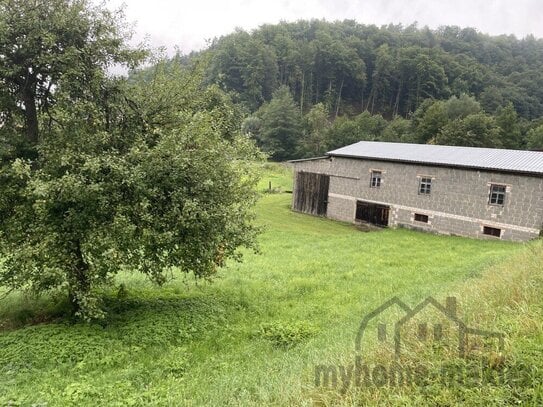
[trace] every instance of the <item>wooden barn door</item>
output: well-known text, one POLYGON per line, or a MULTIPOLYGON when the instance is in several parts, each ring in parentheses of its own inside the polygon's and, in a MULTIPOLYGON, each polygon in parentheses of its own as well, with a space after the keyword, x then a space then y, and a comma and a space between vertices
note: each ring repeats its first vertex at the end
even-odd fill
POLYGON ((305 172, 297 172, 296 174, 295 187, 293 201, 293 209, 305 213, 322 216, 325 216, 327 211, 327 206, 330 175, 305 172))

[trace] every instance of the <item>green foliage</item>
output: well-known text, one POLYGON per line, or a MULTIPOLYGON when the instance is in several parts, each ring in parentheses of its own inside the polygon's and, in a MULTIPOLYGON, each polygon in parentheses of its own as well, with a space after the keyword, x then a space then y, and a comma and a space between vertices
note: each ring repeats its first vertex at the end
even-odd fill
POLYGON ((534 38, 494 37, 482 34, 473 29, 446 26, 433 31, 426 27, 391 25, 380 27, 368 26, 351 21, 333 22, 312 20, 262 26, 250 33, 240 30, 215 40, 209 48, 199 53, 175 58, 185 65, 202 57, 210 60, 206 81, 217 84, 232 95, 251 116, 242 126, 274 160, 315 156, 333 148, 362 140, 379 140, 423 143, 437 142, 448 144, 467 143, 484 147, 525 148, 527 144, 527 132, 538 125, 537 119, 543 115, 543 84, 542 41, 534 38), (262 117, 272 99, 275 108, 262 129, 262 117), (468 130, 474 133, 460 137, 458 133, 467 117, 471 116, 468 130), (488 117, 493 117, 500 134, 496 138, 492 126, 488 117), (282 93, 285 105, 282 109, 274 91, 282 93), (294 105, 299 112, 299 120, 295 124, 294 105), (475 117, 483 120, 478 124, 474 123, 475 117), (397 118, 412 120, 410 124, 397 118))
POLYGON ((492 85, 485 89, 481 94, 479 98, 481 104, 485 111, 489 113, 495 113, 500 107, 505 105, 505 98, 501 90, 496 86, 492 85))
POLYGON ((303 135, 299 143, 300 155, 303 156, 316 156, 321 155, 326 152, 327 142, 327 133, 330 126, 329 114, 322 102, 313 106, 309 112, 304 117, 304 126, 303 135))
MULTIPOLYGON (((113 276, 122 269, 143 273, 156 283, 163 284, 173 268, 200 278, 211 278, 227 259, 240 259, 239 246, 255 248, 257 230, 252 223, 258 173, 254 168, 261 155, 250 139, 240 134, 241 112, 217 86, 202 87, 202 65, 186 69, 158 66, 146 82, 109 78, 105 70, 110 62, 130 62, 134 52, 125 51, 124 38, 119 32, 122 21, 114 15, 86 3, 60 0, 48 4, 42 15, 20 2, 7 2, 18 7, 8 17, 15 20, 40 42, 43 38, 42 24, 58 26, 58 33, 83 30, 75 45, 67 44, 67 53, 72 54, 72 46, 89 55, 88 65, 71 64, 53 40, 53 53, 46 55, 59 70, 50 73, 51 93, 41 101, 47 108, 37 113, 42 126, 38 138, 25 137, 35 155, 29 156, 25 147, 20 147, 21 125, 1 126, 4 147, 0 172, 0 286, 39 294, 47 291, 68 292, 77 316, 88 318, 103 316, 98 294, 101 286, 111 284, 113 276)), ((29 61, 41 61, 41 47, 25 50, 29 61)), ((13 91, 11 103, 20 105, 18 92, 13 91)), ((1 35, 13 35, 3 24, 0 28, 1 35)), ((9 73, 2 72, 4 80, 11 81, 9 73)), ((36 81, 35 90, 43 85, 36 81)))
MULTIPOLYGON (((251 208, 257 198, 254 189, 256 178, 253 161, 259 157, 250 140, 231 131, 235 128, 232 106, 224 105, 216 90, 200 91, 195 78, 177 77, 180 85, 174 86, 172 78, 158 76, 151 84, 131 90, 132 105, 137 107, 136 113, 128 106, 117 105, 128 115, 135 115, 124 124, 130 129, 115 128, 109 132, 77 120, 82 114, 70 114, 67 124, 43 138, 40 147, 39 169, 31 170, 31 164, 18 159, 2 171, 3 187, 11 200, 2 200, 2 239, 0 247, 4 262, 0 275, 2 285, 39 292, 56 288, 68 288, 85 316, 100 316, 100 310, 92 289, 109 281, 122 267, 144 273, 157 283, 163 283, 170 268, 174 267, 199 277, 211 277, 228 258, 237 257, 236 251, 239 246, 253 246, 256 229, 252 225, 251 208), (137 119, 145 125, 139 132, 137 119)), ((79 113, 81 106, 73 106, 79 113)))
POLYGON ((250 33, 239 30, 215 41, 208 51, 213 57, 209 80, 223 85, 228 90, 238 93, 241 100, 253 111, 262 103, 270 100, 272 91, 283 85, 288 85, 301 110, 308 110, 312 104, 323 103, 331 113, 366 110, 387 117, 400 116, 407 117, 416 110, 426 98, 445 100, 452 95, 468 94, 477 98, 488 113, 493 113, 500 107, 511 101, 519 115, 530 120, 543 115, 543 82, 542 41, 532 37, 518 39, 513 36, 489 36, 470 29, 455 27, 442 27, 436 30, 412 26, 391 25, 379 27, 360 24, 350 20, 333 22, 312 20, 263 26, 250 33))
MULTIPOLYGON (((463 93, 459 98, 453 96, 445 101, 438 100, 436 101, 428 99, 423 102, 414 114, 413 119, 413 123, 415 127, 416 139, 419 142, 425 143, 435 139, 435 138, 446 125, 457 119, 462 120, 469 115, 481 113, 481 105, 473 98, 463 93)), ((448 144, 445 140, 442 144, 448 144)))
POLYGON ((2 116, 0 130, 0 144, 17 142, 12 146, 18 147, 18 152, 35 157, 34 148, 40 134, 39 127, 47 127, 55 118, 49 111, 57 101, 56 93, 60 90, 70 97, 72 101, 93 99, 106 89, 100 87, 106 75, 106 69, 114 64, 132 67, 144 58, 145 50, 129 49, 124 42, 130 37, 124 28, 121 12, 111 12, 104 8, 96 6, 86 0, 53 0, 45 2, 31 2, 23 0, 3 0, 0 4, 0 74, 2 85, 0 92, 0 109, 2 116), (47 120, 39 118, 40 114, 47 115, 47 120))
POLYGON ((527 147, 530 149, 539 150, 543 150, 543 125, 542 125, 530 130, 527 134, 527 147))
POLYGON ((304 321, 284 322, 274 322, 261 324, 256 334, 256 336, 263 338, 271 342, 274 346, 281 347, 291 347, 296 345, 314 335, 317 331, 316 327, 304 321))
POLYGON ((388 142, 399 142, 410 143, 415 142, 415 136, 412 124, 410 120, 397 116, 393 120, 389 122, 387 126, 384 130, 382 134, 381 140, 388 142))
POLYGON ((236 89, 241 100, 254 112, 263 102, 270 99, 277 84, 277 73, 276 56, 273 48, 265 45, 252 36, 238 29, 236 33, 223 40, 220 47, 214 45, 210 48, 215 49, 213 57, 210 74, 220 86, 227 90, 236 89))
POLYGON ((381 115, 371 115, 367 110, 353 118, 341 117, 334 121, 328 132, 328 143, 327 141, 328 150, 336 148, 363 140, 374 141, 380 140, 383 132, 387 126, 387 122, 381 115))
POLYGON ((477 114, 483 112, 480 103, 473 97, 463 93, 460 97, 453 96, 443 103, 445 112, 449 120, 463 119, 472 114, 477 114))
POLYGON ((443 101, 434 101, 427 99, 417 110, 414 114, 413 121, 416 132, 416 140, 421 143, 426 143, 434 138, 449 121, 448 115, 443 101))
MULTIPOLYGON (((474 97, 463 94, 459 97, 453 96, 446 100, 425 100, 409 120, 398 116, 389 122, 379 115, 374 115, 366 111, 354 117, 340 116, 330 124, 327 113, 322 104, 315 105, 304 117, 305 121, 304 135, 299 142, 298 156, 316 156, 336 148, 363 140, 414 143, 433 143, 451 145, 500 148, 521 148, 523 144, 521 136, 528 131, 530 124, 519 120, 512 105, 499 109, 496 117, 486 114, 474 97)), ((536 129, 529 133, 535 138, 536 129)))
POLYGON ((499 130, 493 118, 480 113, 478 114, 472 114, 462 119, 456 119, 450 122, 443 127, 433 141, 437 144, 476 147, 502 147, 499 130))
POLYGON ((257 114, 261 121, 260 132, 258 142, 263 151, 269 154, 273 159, 281 161, 287 159, 293 158, 300 135, 301 123, 299 112, 287 86, 282 86, 275 92, 271 101, 260 108, 257 114))
POLYGON ((499 128, 501 143, 504 148, 518 148, 522 145, 521 134, 521 129, 517 113, 512 103, 509 103, 506 107, 497 109, 496 119, 496 123, 499 128))
POLYGON ((260 118, 256 116, 248 116, 242 123, 242 128, 241 126, 242 133, 259 140, 261 134, 261 130, 262 122, 260 118))

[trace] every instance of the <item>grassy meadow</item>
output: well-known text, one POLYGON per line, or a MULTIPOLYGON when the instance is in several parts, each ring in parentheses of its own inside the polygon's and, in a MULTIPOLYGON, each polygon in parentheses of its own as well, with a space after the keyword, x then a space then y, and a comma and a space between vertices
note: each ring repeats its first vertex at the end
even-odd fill
POLYGON ((120 274, 116 280, 123 288, 104 292, 107 314, 106 320, 90 324, 74 323, 63 316, 64 302, 54 296, 35 300, 16 293, 0 301, 0 405, 28 406, 35 405, 182 406, 341 405, 454 405, 461 402, 470 405, 508 405, 542 396, 543 304, 541 241, 524 244, 439 236, 401 229, 363 232, 355 226, 290 212, 291 172, 279 166, 268 166, 259 188, 264 192, 272 181, 272 193, 264 193, 256 209, 259 223, 264 227, 260 253, 244 252, 244 263, 230 263, 213 282, 196 282, 189 276, 177 275, 162 288, 157 288, 138 275, 120 274), (460 310, 474 324, 503 330, 508 334, 507 349, 512 358, 537 367, 527 380, 512 387, 452 389, 437 385, 421 388, 395 389, 378 388, 344 393, 313 386, 314 365, 341 359, 351 352, 361 317, 394 295, 413 305, 430 295, 440 300, 455 294, 461 303, 460 310))

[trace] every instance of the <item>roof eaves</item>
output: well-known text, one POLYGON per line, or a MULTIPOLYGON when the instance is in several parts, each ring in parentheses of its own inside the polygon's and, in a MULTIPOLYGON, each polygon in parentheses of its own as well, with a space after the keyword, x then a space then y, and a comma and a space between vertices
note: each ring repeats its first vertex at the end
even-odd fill
POLYGON ((366 159, 378 161, 417 164, 428 166, 451 168, 457 168, 472 169, 484 171, 510 173, 527 175, 539 177, 543 177, 543 173, 539 172, 528 171, 509 169, 497 168, 478 166, 472 166, 459 164, 445 163, 437 163, 425 161, 410 160, 404 159, 387 158, 367 156, 342 154, 328 153, 328 157, 339 157, 357 159, 366 159))
POLYGON ((331 156, 330 155, 326 155, 326 156, 315 157, 302 159, 289 160, 286 162, 291 163, 293 163, 309 161, 319 160, 323 159, 327 159, 331 156))

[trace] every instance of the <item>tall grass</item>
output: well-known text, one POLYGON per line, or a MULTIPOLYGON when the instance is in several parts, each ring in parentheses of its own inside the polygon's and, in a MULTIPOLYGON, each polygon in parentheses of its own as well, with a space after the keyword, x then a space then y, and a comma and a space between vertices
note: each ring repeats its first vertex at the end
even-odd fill
MULTIPOLYGON (((543 242, 539 241, 526 246, 521 251, 505 261, 487 268, 480 277, 452 284, 445 290, 436 294, 436 299, 443 300, 445 296, 455 296, 459 301, 459 315, 468 326, 486 330, 497 331, 505 334, 505 348, 497 352, 495 342, 483 349, 485 343, 477 339, 471 341, 470 346, 485 352, 479 357, 471 354, 462 359, 454 352, 443 352, 442 348, 421 348, 414 356, 415 362, 427 368, 426 380, 417 383, 407 380, 402 386, 392 382, 391 376, 384 386, 364 382, 356 387, 352 384, 345 390, 341 383, 337 386, 323 386, 310 388, 308 393, 313 405, 332 406, 371 405, 432 406, 481 405, 525 405, 538 406, 543 404, 543 260, 543 242), (443 381, 443 366, 452 366, 463 375, 458 382, 443 381), (484 370, 486 377, 471 376, 465 372, 479 372, 484 370)), ((392 366, 391 361, 396 362, 382 345, 374 342, 371 349, 364 354, 364 363, 370 366, 392 366)), ((352 351, 347 348, 333 359, 328 360, 329 364, 339 363, 347 367, 354 359, 352 351)), ((398 360, 405 368, 407 360, 398 360)))

